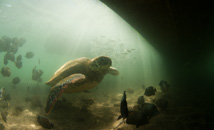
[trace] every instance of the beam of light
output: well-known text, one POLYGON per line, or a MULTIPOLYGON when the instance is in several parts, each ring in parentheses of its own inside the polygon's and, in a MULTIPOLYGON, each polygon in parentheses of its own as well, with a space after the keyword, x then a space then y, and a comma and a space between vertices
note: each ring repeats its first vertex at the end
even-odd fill
MULTIPOLYGON (((87 57, 92 58, 101 55, 106 55, 111 57, 113 61, 113 66, 119 69, 121 73, 120 77, 121 81, 117 83, 126 87, 131 86, 141 86, 143 82, 147 86, 157 84, 162 78, 162 62, 161 57, 147 41, 134 29, 119 16, 109 8, 98 0, 8 0, 6 4, 12 6, 8 9, 3 8, 0 13, 3 14, 2 18, 6 17, 2 22, 7 24, 1 24, 1 19, 0 22, 1 34, 7 35, 13 37, 24 37, 27 39, 27 43, 22 49, 20 53, 33 49, 37 59, 40 58, 42 66, 45 70, 44 81, 48 80, 53 73, 62 65, 69 60, 80 57, 87 57)), ((25 69, 33 68, 37 61, 38 60, 32 60, 30 65, 26 64, 25 69)), ((106 84, 111 86, 113 82, 105 82, 106 84)), ((27 79, 30 76, 26 76, 27 79)))

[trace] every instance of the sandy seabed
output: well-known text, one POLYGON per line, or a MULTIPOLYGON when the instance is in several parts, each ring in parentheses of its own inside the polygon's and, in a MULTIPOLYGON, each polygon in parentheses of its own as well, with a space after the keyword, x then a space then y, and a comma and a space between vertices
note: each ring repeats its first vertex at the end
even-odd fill
MULTIPOLYGON (((88 92, 84 92, 69 94, 63 94, 56 104, 54 108, 50 114, 46 114, 44 110, 47 97, 49 90, 47 86, 32 85, 28 91, 27 86, 20 89, 14 87, 6 88, 8 92, 11 96, 11 100, 9 102, 9 108, 5 107, 6 102, 0 101, 0 107, 1 111, 8 111, 7 124, 0 118, 0 130, 46 130, 40 126, 37 121, 37 115, 41 115, 47 117, 54 125, 54 130, 113 130, 119 123, 120 125, 121 120, 117 121, 117 119, 120 114, 120 101, 122 96, 122 92, 112 92, 104 91, 101 89, 93 89, 88 92)), ((209 111, 206 115, 199 110, 193 107, 183 107, 176 105, 176 99, 171 96, 169 103, 169 108, 163 111, 160 111, 160 114, 150 119, 149 124, 144 125, 137 128, 133 125, 130 125, 123 123, 116 130, 201 130, 214 124, 208 121, 209 117, 209 111)), ((131 110, 137 103, 137 100, 139 96, 143 95, 144 91, 142 88, 138 90, 134 90, 134 94, 127 93, 127 98, 128 106, 131 110)))

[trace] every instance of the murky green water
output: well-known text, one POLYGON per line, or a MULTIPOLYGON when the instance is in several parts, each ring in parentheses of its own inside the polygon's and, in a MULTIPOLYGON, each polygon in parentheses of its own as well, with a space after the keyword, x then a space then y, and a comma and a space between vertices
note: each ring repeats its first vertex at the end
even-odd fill
POLYGON ((121 18, 106 6, 97 0, 65 0, 61 1, 53 0, 2 0, 0 4, 0 37, 6 36, 10 38, 25 38, 26 42, 22 47, 18 47, 18 51, 14 54, 15 56, 22 55, 22 68, 17 68, 14 63, 10 61, 5 66, 4 61, 5 50, 0 52, 0 67, 8 67, 12 70, 10 77, 4 77, 0 74, 0 86, 5 88, 11 96, 7 126, 4 124, 7 129, 17 129, 19 123, 21 129, 42 129, 36 121, 36 114, 44 115, 44 109, 47 97, 50 87, 45 84, 58 68, 68 61, 82 57, 92 58, 103 55, 108 56, 112 59, 112 66, 119 70, 120 75, 114 76, 107 74, 101 83, 95 88, 86 93, 78 93, 67 95, 62 95, 63 99, 55 110, 48 116, 54 123, 57 129, 94 129, 110 129, 115 119, 119 114, 119 106, 115 106, 120 102, 122 92, 130 87, 136 93, 128 95, 130 99, 130 104, 135 103, 139 95, 143 95, 142 85, 149 86, 157 86, 160 80, 166 78, 161 56, 153 48, 143 37, 121 18), (32 71, 34 67, 43 71, 42 82, 32 81, 32 71), (85 102, 84 98, 93 100, 93 104, 89 105, 87 109, 83 107, 85 102), (15 85, 11 82, 14 77, 19 77, 21 82, 15 85), (29 59, 25 57, 25 54, 30 51, 34 53, 34 57, 29 59), (84 125, 79 122, 84 122, 84 125))

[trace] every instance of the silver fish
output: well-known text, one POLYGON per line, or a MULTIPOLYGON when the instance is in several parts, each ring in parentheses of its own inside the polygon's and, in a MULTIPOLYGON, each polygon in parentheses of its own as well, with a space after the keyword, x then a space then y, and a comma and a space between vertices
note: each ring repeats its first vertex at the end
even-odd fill
POLYGON ((8 112, 5 112, 1 111, 1 115, 4 122, 6 123, 7 121, 8 112))

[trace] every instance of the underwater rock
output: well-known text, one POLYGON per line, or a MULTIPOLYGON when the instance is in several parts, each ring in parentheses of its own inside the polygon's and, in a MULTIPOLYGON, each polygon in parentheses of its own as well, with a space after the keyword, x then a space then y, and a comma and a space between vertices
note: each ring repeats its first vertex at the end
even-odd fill
POLYGON ((37 122, 44 128, 49 129, 53 129, 54 128, 54 124, 49 121, 46 117, 38 115, 37 118, 37 122))
POLYGON ((169 91, 169 87, 170 87, 168 83, 166 81, 162 80, 161 80, 159 84, 160 87, 162 92, 165 93, 169 91))
POLYGON ((25 56, 25 57, 29 59, 34 57, 34 53, 32 52, 27 52, 25 56))
POLYGON ((163 98, 159 99, 155 101, 156 106, 162 110, 166 110, 164 109, 168 108, 169 105, 168 100, 167 100, 163 98))
POLYGON ((10 77, 11 71, 9 67, 3 67, 1 70, 1 74, 5 77, 10 77))
POLYGON ((130 88, 129 88, 126 90, 128 94, 134 94, 134 89, 130 88))
POLYGON ((13 84, 17 84, 21 81, 19 77, 14 77, 16 78, 13 78, 12 82, 13 84))
POLYGON ((157 89, 152 86, 150 86, 146 88, 145 91, 144 95, 148 96, 155 95, 156 90, 157 89))

